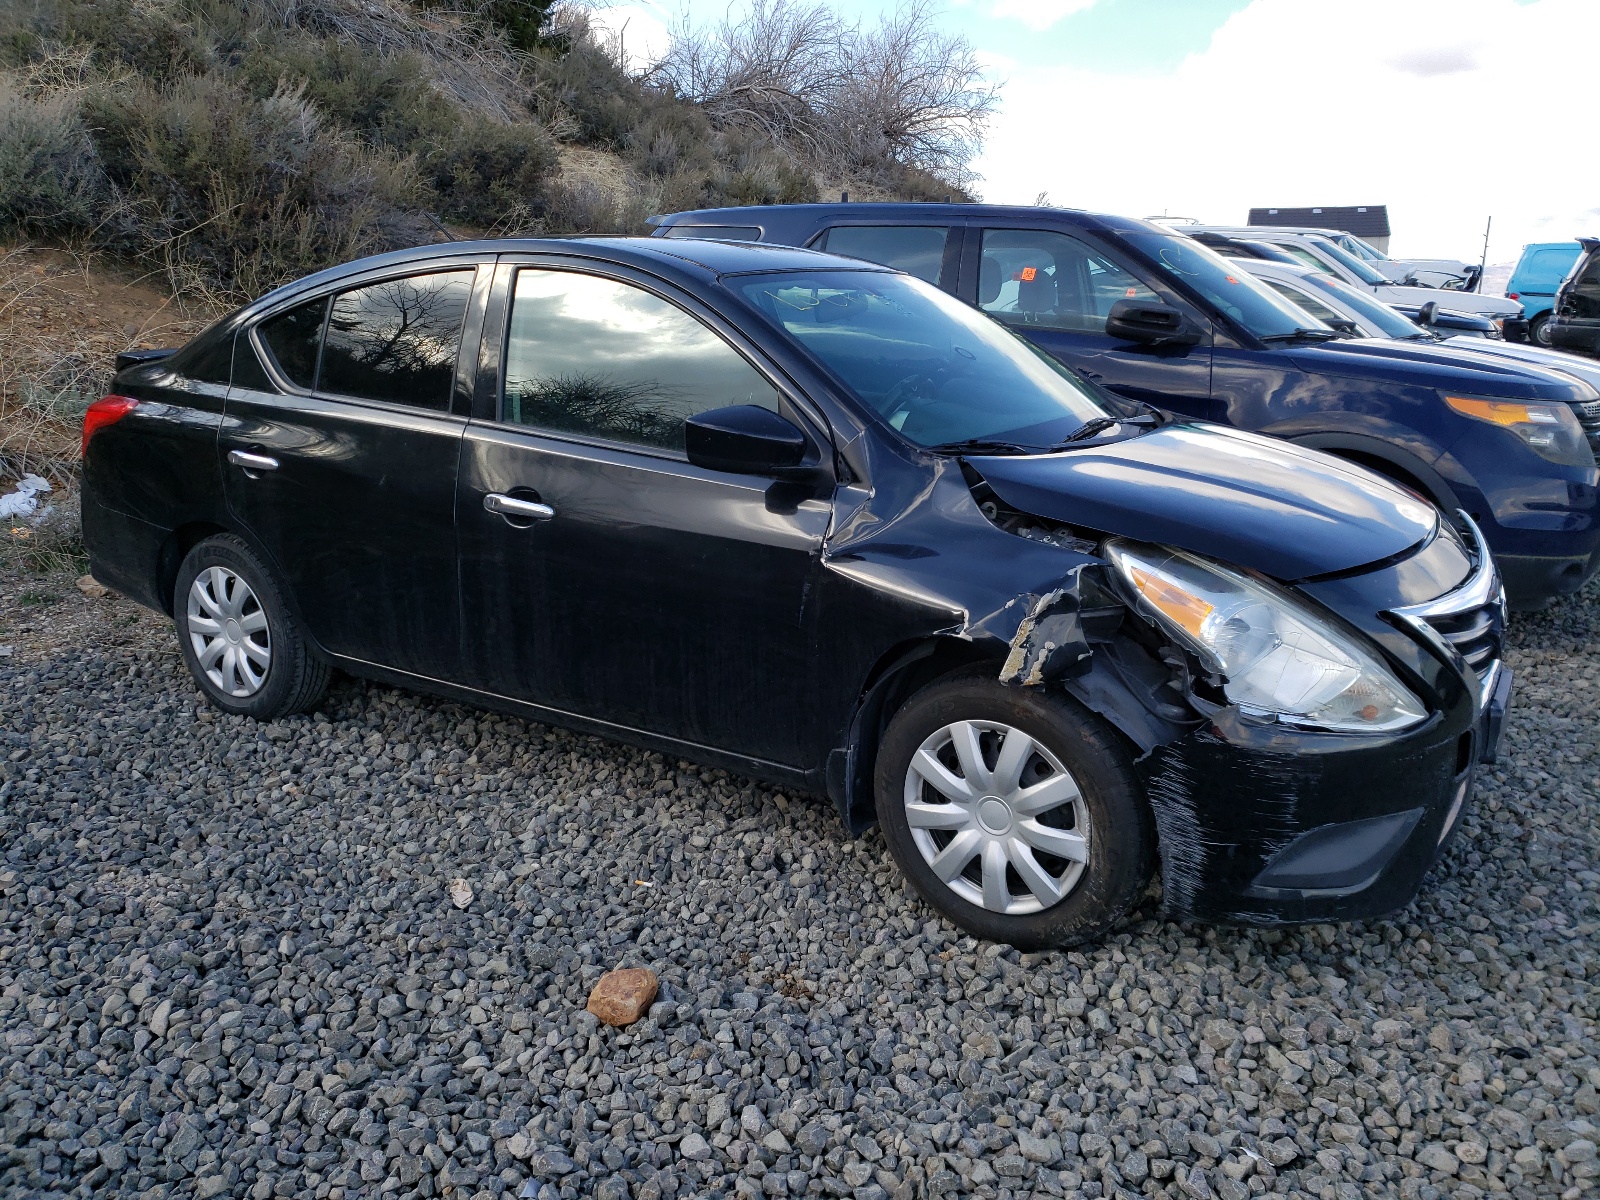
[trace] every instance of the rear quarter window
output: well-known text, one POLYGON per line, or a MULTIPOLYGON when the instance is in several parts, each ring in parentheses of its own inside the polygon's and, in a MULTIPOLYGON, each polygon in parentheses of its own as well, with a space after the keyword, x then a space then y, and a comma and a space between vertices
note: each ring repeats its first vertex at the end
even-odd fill
POLYGON ((278 368, 289 381, 298 387, 308 390, 314 385, 327 301, 324 297, 296 307, 262 322, 258 329, 259 336, 278 368))
POLYGON ((836 226, 826 231, 812 248, 843 256, 865 260, 900 270, 934 284, 939 282, 949 231, 946 227, 898 226, 836 226))

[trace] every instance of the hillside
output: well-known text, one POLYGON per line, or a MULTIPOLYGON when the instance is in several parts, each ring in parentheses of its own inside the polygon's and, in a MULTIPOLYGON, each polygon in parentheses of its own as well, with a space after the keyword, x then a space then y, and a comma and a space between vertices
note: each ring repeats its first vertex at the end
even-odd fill
POLYGON ((926 3, 914 3, 878 27, 848 26, 809 0, 765 0, 742 25, 725 23, 644 79, 633 76, 579 3, 493 1, 464 6, 444 0, 42 0, 0 6, 0 490, 28 470, 67 484, 74 470, 81 409, 105 388, 116 349, 179 341, 228 307, 314 269, 385 249, 477 235, 645 232, 648 214, 690 207, 813 200, 845 188, 862 199, 957 197, 989 103, 968 48, 933 34, 926 3))

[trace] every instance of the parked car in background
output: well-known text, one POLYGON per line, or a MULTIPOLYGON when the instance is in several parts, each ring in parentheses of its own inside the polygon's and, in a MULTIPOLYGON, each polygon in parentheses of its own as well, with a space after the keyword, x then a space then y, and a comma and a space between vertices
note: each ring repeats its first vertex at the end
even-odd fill
POLYGON ((1249 238, 1261 232, 1312 237, 1332 244, 1353 258, 1367 264, 1382 277, 1395 284, 1443 290, 1476 291, 1482 267, 1457 260, 1437 259, 1395 259, 1355 234, 1346 231, 1319 227, 1249 225, 1239 226, 1208 225, 1200 222, 1187 222, 1188 226, 1198 229, 1219 231, 1234 236, 1249 238))
POLYGON ((1600 238, 1581 238, 1582 253, 1558 291, 1554 306, 1554 313, 1547 327, 1552 347, 1600 358, 1600 238))
POLYGON ((1351 255, 1368 263, 1393 282, 1444 290, 1476 291, 1483 270, 1479 264, 1447 259, 1395 259, 1356 235, 1342 231, 1325 231, 1328 239, 1351 255))
POLYGON ((1582 247, 1577 241, 1559 243, 1536 243, 1525 246, 1506 286, 1506 297, 1521 304, 1528 324, 1527 339, 1540 346, 1551 346, 1548 326, 1553 310, 1557 291, 1582 252, 1582 247))
MULTIPOLYGON (((1505 329, 1516 322, 1510 321, 1497 322, 1487 317, 1440 307, 1438 301, 1430 300, 1424 304, 1409 303, 1384 306, 1402 314, 1419 325, 1444 336, 1456 335, 1500 339, 1506 336, 1505 329)), ((1280 246, 1214 231, 1205 231, 1191 235, 1225 257, 1248 261, 1262 260, 1294 267, 1297 274, 1313 271, 1325 280, 1338 280, 1336 276, 1322 268, 1308 266, 1304 256, 1296 256, 1280 246)), ((1383 304, 1375 297, 1370 297, 1372 304, 1383 304)), ((1355 287, 1340 280, 1341 287, 1355 287)))
POLYGON ((1351 254, 1324 236, 1259 227, 1223 227, 1198 225, 1181 227, 1180 231, 1191 236, 1208 231, 1263 242, 1283 248, 1309 266, 1329 273, 1370 291, 1386 303, 1420 305, 1433 301, 1443 308, 1481 314, 1500 321, 1522 319, 1522 308, 1516 301, 1464 291, 1395 283, 1373 265, 1351 254))
POLYGON ((1600 546, 1600 477, 1572 406, 1594 399, 1592 390, 1569 375, 1459 351, 1449 345, 1344 339, 1187 234, 1148 222, 1061 209, 951 204, 822 204, 703 210, 657 218, 657 237, 680 239, 737 229, 745 239, 821 248, 906 269, 982 309, 1094 383, 1137 401, 1324 449, 1388 474, 1448 511, 1465 510, 1478 522, 1499 563, 1513 607, 1535 609, 1580 588, 1595 568, 1600 546))
POLYGON ((1443 318, 1449 315, 1486 325, 1483 319, 1457 314, 1442 314, 1422 328, 1404 312, 1383 304, 1369 294, 1308 267, 1249 259, 1234 259, 1236 264, 1324 323, 1359 337, 1419 342, 1442 341, 1457 349, 1525 363, 1570 375, 1595 390, 1595 398, 1572 404, 1592 452, 1600 457, 1600 364, 1538 346, 1484 337, 1479 329, 1467 334, 1453 332, 1443 318))
POLYGON ((182 657, 211 705, 264 720, 316 704, 332 667, 587 731, 832 797, 853 829, 878 821, 893 856, 928 902, 975 935, 1021 946, 1062 945, 1101 934, 1137 903, 1158 860, 1172 913, 1260 923, 1352 919, 1404 906, 1461 822, 1477 764, 1492 759, 1509 690, 1500 578, 1477 530, 1363 468, 1267 437, 1180 420, 1086 382, 948 294, 911 276, 835 255, 717 242, 581 239, 451 243, 359 261, 291 284, 226 317, 177 353, 127 366, 84 421, 84 534, 94 576, 174 618, 182 657))

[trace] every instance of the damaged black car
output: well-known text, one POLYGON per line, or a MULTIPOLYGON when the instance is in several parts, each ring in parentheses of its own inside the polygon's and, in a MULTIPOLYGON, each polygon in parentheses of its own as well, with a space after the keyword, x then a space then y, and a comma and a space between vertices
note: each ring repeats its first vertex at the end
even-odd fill
POLYGON ((182 654, 209 702, 263 720, 315 706, 334 668, 626 741, 830 798, 854 832, 878 823, 897 862, 931 905, 978 936, 1032 948, 1097 938, 1137 905, 1157 871, 1170 914, 1259 923, 1356 919, 1404 906, 1461 821, 1477 764, 1492 760, 1511 684, 1501 661, 1504 591, 1472 523, 1352 464, 1258 435, 1183 419, 1094 388, 989 318, 909 275, 808 251, 684 239, 462 242, 368 259, 287 286, 225 318, 178 352, 127 355, 115 387, 85 418, 84 529, 95 578, 173 617, 182 654))

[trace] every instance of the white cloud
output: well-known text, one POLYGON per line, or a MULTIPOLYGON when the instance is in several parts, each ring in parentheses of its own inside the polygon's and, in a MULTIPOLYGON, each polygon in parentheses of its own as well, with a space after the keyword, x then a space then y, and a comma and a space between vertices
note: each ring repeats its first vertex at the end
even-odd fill
POLYGON ((1591 0, 1343 0, 1335 9, 1301 0, 1256 0, 1220 27, 1207 48, 1162 77, 1102 74, 1078 68, 1012 68, 980 170, 985 200, 1026 204, 1044 190, 1059 204, 1135 216, 1166 212, 1220 222, 1243 222, 1250 206, 1388 204, 1394 232, 1390 249, 1401 255, 1478 258, 1486 216, 1495 216, 1490 262, 1513 257, 1522 243, 1600 232, 1594 209, 1600 170, 1574 139, 1580 114, 1593 111, 1592 51, 1600 42, 1600 5, 1591 0))
POLYGON ((1068 16, 1089 8, 1098 0, 994 0, 991 11, 995 18, 1013 18, 1019 20, 1031 29, 1038 31, 1046 30, 1068 16))

